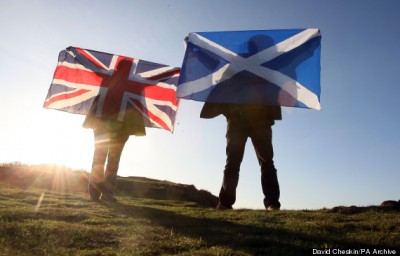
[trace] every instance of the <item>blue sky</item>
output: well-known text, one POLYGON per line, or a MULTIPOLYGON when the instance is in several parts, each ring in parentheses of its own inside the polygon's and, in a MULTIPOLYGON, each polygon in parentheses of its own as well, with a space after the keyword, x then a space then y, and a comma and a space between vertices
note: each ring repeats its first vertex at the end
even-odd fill
MULTIPOLYGON (((58 52, 70 45, 143 59, 181 67, 184 51, 183 39, 189 32, 208 31, 307 28, 320 28, 322 36, 321 79, 322 90, 321 99, 322 111, 287 108, 283 109, 283 119, 273 127, 275 158, 281 189, 281 201, 283 209, 315 209, 340 205, 372 205, 390 199, 399 200, 400 158, 400 119, 398 101, 400 86, 397 76, 400 72, 400 31, 399 0, 372 0, 277 0, 217 1, 213 0, 97 1, 40 1, 0 0, 0 85, 2 121, 0 127, 0 162, 53 163, 90 170, 93 151, 92 131, 82 128, 83 116, 42 108, 57 62, 58 52)), ((217 195, 221 184, 225 158, 225 136, 226 122, 223 117, 207 120, 198 118, 203 103, 182 100, 178 113, 174 134, 159 129, 147 129, 147 137, 131 137, 123 153, 119 174, 123 176, 140 176, 194 185, 217 195)), ((242 165, 235 208, 263 208, 259 167, 250 141, 242 165)))

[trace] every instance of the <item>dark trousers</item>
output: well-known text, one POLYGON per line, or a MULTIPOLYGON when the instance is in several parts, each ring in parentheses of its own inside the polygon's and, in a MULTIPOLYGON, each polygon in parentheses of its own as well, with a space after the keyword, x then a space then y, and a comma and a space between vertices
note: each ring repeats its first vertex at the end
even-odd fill
POLYGON ((90 182, 94 184, 101 184, 101 189, 103 193, 112 193, 115 187, 118 169, 121 156, 125 144, 129 137, 129 135, 123 135, 100 129, 95 129, 94 134, 95 146, 91 172, 90 177, 90 182), (106 163, 106 168, 104 168, 106 163))
POLYGON ((271 120, 271 124, 257 120, 249 120, 244 118, 236 117, 234 118, 227 118, 228 121, 226 137, 227 141, 226 151, 227 157, 222 186, 219 195, 220 203, 228 207, 233 205, 236 200, 236 189, 238 184, 240 167, 244 154, 245 146, 247 138, 251 138, 261 169, 261 183, 264 196, 264 204, 266 208, 271 205, 280 206, 279 199, 280 194, 279 185, 277 177, 277 171, 275 168, 273 160, 272 131, 273 122, 271 120))

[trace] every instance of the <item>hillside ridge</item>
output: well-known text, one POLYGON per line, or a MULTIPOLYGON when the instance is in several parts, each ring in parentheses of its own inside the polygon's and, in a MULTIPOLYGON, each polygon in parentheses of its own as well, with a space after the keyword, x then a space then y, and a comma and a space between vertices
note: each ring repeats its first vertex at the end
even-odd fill
MULTIPOLYGON (((65 166, 51 165, 28 165, 17 163, 5 164, 0 165, 0 182, 5 183, 22 188, 40 188, 58 191, 73 192, 86 192, 87 188, 89 173, 83 170, 74 170, 65 166)), ((173 200, 194 202, 201 207, 215 207, 218 202, 218 198, 206 190, 198 189, 193 185, 182 184, 164 180, 160 180, 144 177, 128 176, 130 177, 122 177, 118 176, 117 183, 116 195, 163 200, 173 200)))

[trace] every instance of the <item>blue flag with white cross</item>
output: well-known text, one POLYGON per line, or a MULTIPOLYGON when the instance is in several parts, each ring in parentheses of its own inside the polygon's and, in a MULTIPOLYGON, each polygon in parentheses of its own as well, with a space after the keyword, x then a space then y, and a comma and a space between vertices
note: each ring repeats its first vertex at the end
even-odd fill
POLYGON ((260 104, 317 109, 321 110, 320 99, 320 69, 321 35, 319 29, 313 28, 309 29, 258 30, 244 31, 206 32, 189 33, 186 39, 187 46, 178 83, 177 94, 178 98, 188 99, 205 102, 246 104, 260 104))

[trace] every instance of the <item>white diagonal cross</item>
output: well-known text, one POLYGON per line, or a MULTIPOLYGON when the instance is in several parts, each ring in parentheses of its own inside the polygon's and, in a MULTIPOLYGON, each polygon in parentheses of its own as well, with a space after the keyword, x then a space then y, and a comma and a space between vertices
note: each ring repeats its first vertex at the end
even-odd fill
POLYGON ((246 70, 259 76, 266 80, 275 84, 292 96, 310 108, 316 109, 320 110, 320 104, 316 95, 310 91, 297 81, 277 71, 262 66, 260 65, 271 60, 303 44, 311 39, 320 35, 319 29, 307 29, 277 44, 247 58, 244 58, 233 52, 205 38, 198 34, 194 33, 189 34, 189 41, 192 43, 217 55, 228 62, 215 72, 194 81, 187 82, 179 86, 178 92, 178 96, 182 97, 205 90, 219 83, 232 77, 239 72, 246 70), (291 84, 296 88, 286 88, 286 84, 291 84))

